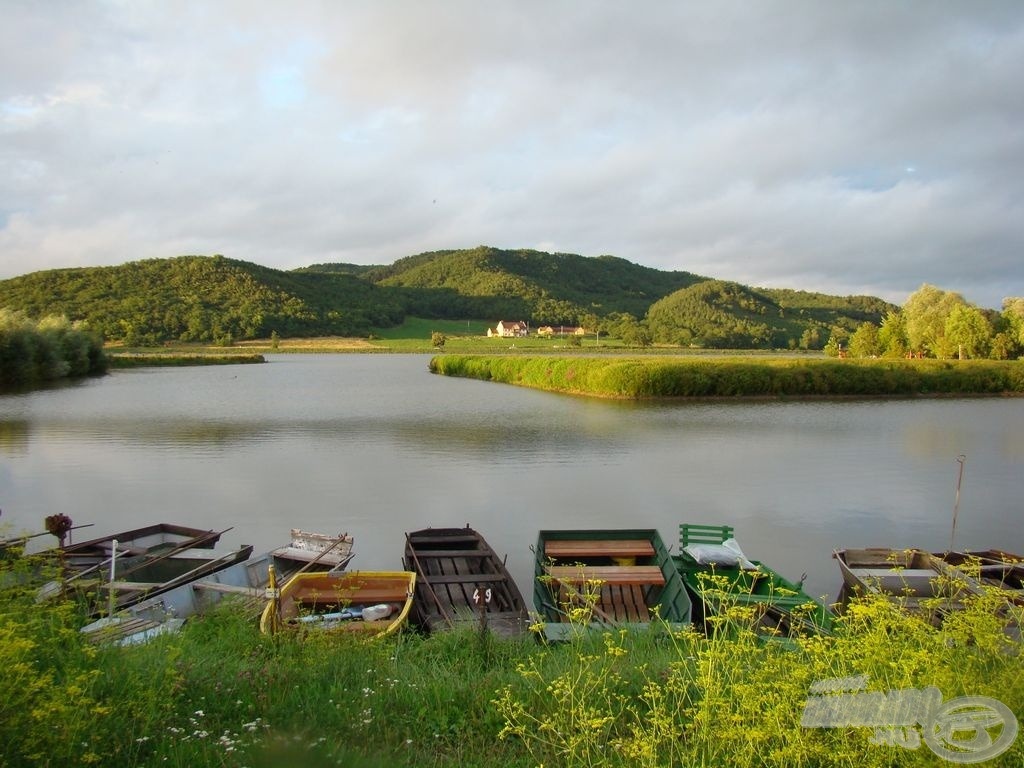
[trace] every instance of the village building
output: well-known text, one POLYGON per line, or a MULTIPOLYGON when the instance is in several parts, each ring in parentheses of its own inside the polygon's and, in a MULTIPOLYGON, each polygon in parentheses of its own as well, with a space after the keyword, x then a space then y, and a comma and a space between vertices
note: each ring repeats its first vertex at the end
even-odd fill
POLYGON ((489 337, 495 336, 504 337, 527 337, 529 328, 527 323, 523 321, 499 321, 495 329, 488 328, 487 335, 489 337))

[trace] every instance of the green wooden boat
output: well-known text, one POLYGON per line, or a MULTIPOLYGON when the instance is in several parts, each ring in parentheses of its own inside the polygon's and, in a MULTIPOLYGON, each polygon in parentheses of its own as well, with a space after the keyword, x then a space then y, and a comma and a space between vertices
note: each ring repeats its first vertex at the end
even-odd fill
POLYGON ((535 552, 534 605, 544 622, 546 637, 551 640, 566 640, 582 626, 611 628, 648 628, 655 616, 674 630, 690 624, 691 602, 681 578, 658 532, 653 529, 576 530, 541 530, 535 552))
POLYGON ((680 524, 680 552, 673 558, 693 602, 693 621, 710 633, 714 631, 715 617, 722 616, 731 606, 752 608, 748 615, 755 632, 767 638, 788 638, 831 631, 833 616, 827 607, 807 594, 800 583, 791 582, 761 562, 747 560, 735 542, 732 526, 692 524, 680 524))

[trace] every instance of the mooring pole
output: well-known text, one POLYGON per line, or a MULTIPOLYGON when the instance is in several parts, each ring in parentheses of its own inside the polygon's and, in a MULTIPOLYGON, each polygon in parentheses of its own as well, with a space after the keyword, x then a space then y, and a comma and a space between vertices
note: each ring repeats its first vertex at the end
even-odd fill
POLYGON ((953 514, 950 547, 950 551, 955 551, 955 536, 958 513, 960 501, 960 495, 966 455, 960 454, 956 460, 959 465, 958 478, 957 482, 953 514))

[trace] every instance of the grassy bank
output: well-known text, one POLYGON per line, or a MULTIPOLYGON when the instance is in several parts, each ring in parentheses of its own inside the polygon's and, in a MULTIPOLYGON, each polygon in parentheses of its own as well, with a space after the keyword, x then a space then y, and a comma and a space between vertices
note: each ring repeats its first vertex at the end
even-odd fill
POLYGON ((829 359, 724 357, 718 358, 588 357, 478 356, 445 354, 434 357, 429 364, 434 373, 507 383, 552 391, 614 398, 844 396, 985 395, 1024 394, 1024 366, 1020 362, 907 360, 833 360, 829 359))
MULTIPOLYGON (((1002 596, 991 592, 976 599, 940 629, 877 601, 857 602, 840 622, 835 637, 802 640, 794 650, 760 642, 748 630, 748 609, 733 607, 712 637, 654 627, 651 632, 584 632, 585 610, 575 640, 563 646, 543 646, 534 640, 500 641, 467 631, 426 638, 408 632, 385 642, 365 642, 313 632, 303 636, 260 636, 251 617, 230 606, 187 624, 182 632, 135 648, 91 647, 76 630, 82 619, 72 602, 35 606, 31 591, 0 591, 0 732, 2 765, 303 766, 653 766, 921 766, 945 764, 928 749, 894 746, 869 727, 802 727, 800 719, 815 681, 863 676, 868 690, 885 692, 935 687, 944 701, 963 695, 994 697, 1015 713, 1024 711, 1020 646, 1001 631, 1008 614, 1002 596)), ((1024 757, 1024 738, 1020 740, 993 765, 1020 765, 1024 757)), ((1008 610, 1020 621, 1020 607, 1008 610)))
POLYGON ((161 367, 215 365, 250 364, 267 362, 263 355, 250 353, 203 353, 183 354, 151 352, 147 353, 113 353, 108 355, 109 369, 125 369, 143 367, 161 367))

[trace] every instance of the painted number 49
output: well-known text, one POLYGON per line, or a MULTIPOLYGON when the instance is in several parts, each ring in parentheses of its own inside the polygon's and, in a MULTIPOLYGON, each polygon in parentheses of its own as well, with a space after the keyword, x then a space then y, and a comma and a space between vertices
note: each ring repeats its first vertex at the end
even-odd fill
POLYGON ((492 597, 492 590, 488 588, 484 590, 478 588, 474 590, 473 597, 474 604, 478 605, 482 602, 486 604, 490 604, 492 597))

